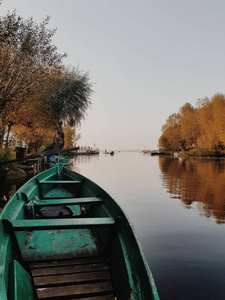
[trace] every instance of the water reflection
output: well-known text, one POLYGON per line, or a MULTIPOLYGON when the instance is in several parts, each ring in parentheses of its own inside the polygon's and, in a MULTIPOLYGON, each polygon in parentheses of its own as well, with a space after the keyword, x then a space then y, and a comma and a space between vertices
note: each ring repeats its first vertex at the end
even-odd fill
POLYGON ((208 217, 206 218, 213 216, 218 224, 225 223, 225 162, 222 160, 182 159, 183 158, 176 159, 168 157, 159 157, 159 164, 162 174, 162 179, 163 185, 171 195, 171 198, 179 199, 184 203, 187 208, 190 208, 193 202, 197 202, 197 206, 203 216, 208 217))
POLYGON ((94 163, 98 161, 99 159, 99 155, 78 155, 74 157, 74 165, 78 165, 82 163, 86 164, 89 163, 94 163))

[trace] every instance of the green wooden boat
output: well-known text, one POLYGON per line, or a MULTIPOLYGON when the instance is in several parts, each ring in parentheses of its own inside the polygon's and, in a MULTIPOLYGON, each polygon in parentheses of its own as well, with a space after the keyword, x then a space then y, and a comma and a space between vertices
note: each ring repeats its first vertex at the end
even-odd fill
POLYGON ((30 180, 22 187, 16 193, 6 205, 0 216, 0 299, 19 299, 23 300, 36 299, 69 299, 98 300, 119 299, 123 300, 134 299, 160 299, 151 273, 140 249, 131 225, 121 209, 107 193, 93 182, 63 166, 59 165, 40 174, 30 180))
POLYGON ((73 158, 66 156, 58 155, 60 156, 54 155, 52 155, 49 159, 49 166, 52 167, 56 166, 59 163, 64 165, 68 165, 72 163, 73 159, 73 158))

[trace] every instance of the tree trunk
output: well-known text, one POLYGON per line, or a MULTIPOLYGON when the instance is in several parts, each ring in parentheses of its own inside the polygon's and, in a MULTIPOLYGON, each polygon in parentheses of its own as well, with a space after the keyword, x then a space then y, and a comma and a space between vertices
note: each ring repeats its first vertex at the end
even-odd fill
POLYGON ((64 134, 62 126, 62 122, 59 122, 57 128, 56 127, 57 133, 58 136, 55 138, 55 142, 57 146, 57 148, 63 149, 65 141, 64 143, 64 134))
POLYGON ((14 123, 10 123, 8 126, 7 134, 6 138, 6 142, 5 146, 7 149, 9 142, 9 135, 11 128, 13 124, 14 123))
POLYGON ((3 148, 3 144, 5 132, 5 127, 0 125, 0 148, 3 148))

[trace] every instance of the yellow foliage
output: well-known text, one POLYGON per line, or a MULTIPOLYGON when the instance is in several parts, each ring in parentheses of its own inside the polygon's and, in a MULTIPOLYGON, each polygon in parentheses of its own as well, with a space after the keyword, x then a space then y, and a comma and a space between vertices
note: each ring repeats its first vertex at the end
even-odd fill
POLYGON ((76 134, 76 130, 73 126, 72 128, 68 123, 64 126, 63 130, 64 134, 64 148, 66 149, 73 148, 75 145, 77 140, 78 141, 80 138, 80 134, 76 134))
POLYGON ((211 99, 205 98, 197 101, 197 107, 193 108, 188 102, 180 109, 179 114, 174 114, 170 115, 166 122, 166 124, 162 126, 162 134, 159 140, 159 145, 164 147, 167 151, 174 151, 178 144, 179 146, 177 150, 189 150, 196 147, 202 149, 206 149, 220 151, 225 149, 225 95, 221 94, 217 94, 211 99))

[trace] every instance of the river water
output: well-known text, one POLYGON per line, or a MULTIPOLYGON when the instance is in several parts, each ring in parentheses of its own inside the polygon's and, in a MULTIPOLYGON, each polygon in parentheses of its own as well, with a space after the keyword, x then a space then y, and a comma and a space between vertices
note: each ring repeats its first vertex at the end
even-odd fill
POLYGON ((182 300, 188 299, 209 300, 225 300, 225 162, 217 160, 187 159, 177 159, 163 156, 159 157, 135 152, 119 152, 113 156, 101 154, 97 156, 79 156, 75 159, 73 169, 89 178, 98 184, 110 194, 122 208, 132 223, 154 277, 158 290, 161 299, 182 300))
MULTIPOLYGON (((152 156, 135 152, 118 152, 113 156, 101 154, 94 156, 77 156, 74 160, 71 168, 94 181, 109 193, 123 209, 133 225, 137 236, 141 244, 142 248, 155 280, 161 300, 195 299, 200 300, 225 300, 225 161, 216 160, 188 159, 152 156)), ((11 190, 3 184, 5 194, 7 198, 18 187, 14 185, 11 190)))

